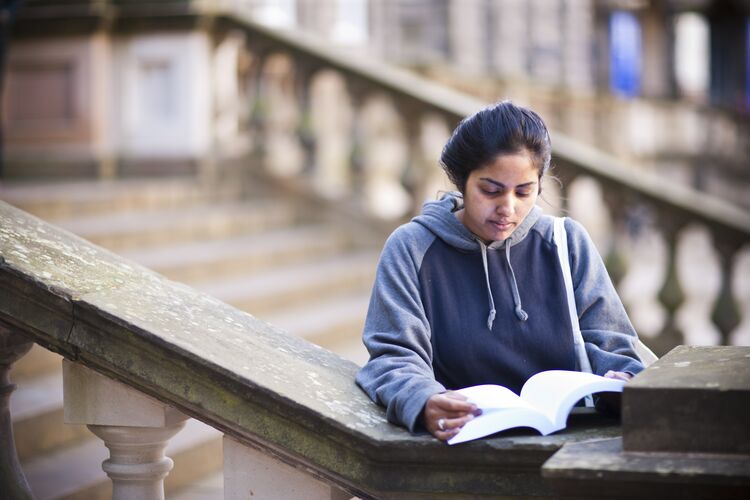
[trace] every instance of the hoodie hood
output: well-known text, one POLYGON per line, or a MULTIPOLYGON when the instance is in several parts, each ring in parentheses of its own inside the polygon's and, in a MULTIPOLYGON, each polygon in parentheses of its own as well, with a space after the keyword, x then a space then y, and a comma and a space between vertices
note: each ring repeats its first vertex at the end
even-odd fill
POLYGON ((522 306, 516 278, 510 259, 510 249, 525 238, 532 227, 542 215, 542 210, 537 206, 533 206, 525 218, 511 234, 507 239, 492 242, 488 245, 469 231, 457 217, 454 213, 463 208, 463 199, 461 194, 457 192, 448 192, 438 201, 428 202, 423 205, 423 213, 412 220, 428 229, 447 244, 464 251, 480 251, 482 259, 489 306, 489 310, 486 325, 491 331, 496 315, 496 310, 491 289, 489 271, 487 261, 487 250, 503 249, 509 272, 508 277, 515 306, 514 311, 518 320, 525 321, 529 318, 522 306))
MULTIPOLYGON (((480 250, 480 240, 464 226, 462 222, 458 220, 455 213, 463 208, 463 198, 460 192, 450 192, 443 195, 440 200, 427 202, 423 205, 422 214, 412 219, 429 230, 446 243, 461 250, 480 250)), ((493 241, 486 247, 494 250, 508 245, 511 247, 523 240, 542 214, 542 209, 535 205, 529 212, 526 217, 506 240, 493 241)))

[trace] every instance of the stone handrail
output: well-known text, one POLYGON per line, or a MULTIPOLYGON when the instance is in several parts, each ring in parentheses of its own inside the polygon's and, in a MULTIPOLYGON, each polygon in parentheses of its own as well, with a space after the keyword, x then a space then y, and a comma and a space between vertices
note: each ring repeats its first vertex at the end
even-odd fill
POLYGON ((9 332, 24 336, 76 363, 103 374, 213 426, 230 437, 350 493, 364 497, 385 497, 419 493, 434 497, 449 497, 457 492, 478 494, 549 495, 540 477, 540 465, 565 443, 619 435, 619 428, 610 420, 583 414, 565 433, 545 437, 522 435, 485 440, 458 447, 449 447, 428 436, 415 436, 386 422, 383 410, 368 399, 354 384, 356 365, 299 338, 293 337, 254 317, 188 287, 169 280, 0 201, 0 325, 9 332))

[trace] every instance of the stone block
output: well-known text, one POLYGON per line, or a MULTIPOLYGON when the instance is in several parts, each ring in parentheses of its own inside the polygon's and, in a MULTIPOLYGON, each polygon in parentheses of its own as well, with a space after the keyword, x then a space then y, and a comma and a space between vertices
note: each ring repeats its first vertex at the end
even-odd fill
POLYGON ((71 424, 141 427, 168 427, 189 418, 172 407, 150 397, 124 384, 108 378, 82 365, 63 359, 64 422, 71 424))
POLYGON ((641 451, 750 454, 750 426, 748 422, 750 411, 750 347, 730 346, 678 346, 635 378, 624 388, 622 404, 623 446, 626 451, 641 451))
POLYGON ((312 475, 295 468, 261 451, 242 444, 235 440, 225 436, 224 441, 224 485, 225 499, 236 500, 253 497, 316 500, 344 500, 352 497, 336 487, 321 481, 312 475))
POLYGON ((745 455, 722 455, 716 454, 628 452, 623 450, 621 437, 566 444, 542 466, 542 476, 555 492, 556 498, 585 499, 615 498, 620 499, 646 498, 671 499, 745 499, 750 488, 750 458, 745 455))

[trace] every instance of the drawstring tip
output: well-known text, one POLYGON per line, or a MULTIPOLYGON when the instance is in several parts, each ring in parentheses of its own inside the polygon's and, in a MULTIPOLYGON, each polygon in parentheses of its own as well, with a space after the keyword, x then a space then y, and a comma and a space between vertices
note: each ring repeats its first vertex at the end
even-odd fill
POLYGON ((489 314, 487 321, 487 325, 489 330, 492 330, 493 325, 496 314, 496 310, 492 309, 489 314))
POLYGON ((525 321, 528 319, 528 315, 519 305, 515 310, 516 315, 520 321, 525 321))

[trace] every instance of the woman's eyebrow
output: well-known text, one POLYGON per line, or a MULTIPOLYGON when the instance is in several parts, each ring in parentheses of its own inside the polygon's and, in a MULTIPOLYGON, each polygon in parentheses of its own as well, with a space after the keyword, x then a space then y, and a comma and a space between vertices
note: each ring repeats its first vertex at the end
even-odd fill
MULTIPOLYGON (((481 181, 485 181, 497 186, 503 189, 505 189, 508 187, 506 185, 500 182, 494 180, 490 178, 483 177, 483 178, 478 179, 481 181)), ((523 187, 528 187, 537 184, 537 181, 531 181, 529 182, 517 185, 516 188, 523 187)))

